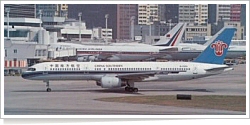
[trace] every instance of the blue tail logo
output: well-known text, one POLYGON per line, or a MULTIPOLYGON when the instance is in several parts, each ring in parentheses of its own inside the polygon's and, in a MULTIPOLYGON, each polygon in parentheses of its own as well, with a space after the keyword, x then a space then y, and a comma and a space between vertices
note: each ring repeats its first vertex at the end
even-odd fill
POLYGON ((207 46, 207 48, 193 61, 196 62, 202 63, 219 64, 223 64, 224 60, 228 50, 230 44, 236 30, 236 28, 230 27, 225 27, 221 29, 221 31, 214 36, 215 38, 211 44, 207 46))
POLYGON ((210 48, 211 47, 213 50, 214 48, 214 54, 217 56, 222 56, 224 52, 224 49, 228 48, 228 45, 222 41, 216 41, 215 43, 211 44, 210 48))

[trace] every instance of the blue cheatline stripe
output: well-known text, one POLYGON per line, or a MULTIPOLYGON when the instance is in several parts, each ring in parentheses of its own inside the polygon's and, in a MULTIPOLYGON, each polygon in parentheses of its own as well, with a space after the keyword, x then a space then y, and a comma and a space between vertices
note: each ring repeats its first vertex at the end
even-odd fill
POLYGON ((137 73, 146 72, 144 73, 149 72, 153 72, 151 71, 110 71, 106 70, 108 71, 42 71, 30 72, 26 72, 22 74, 22 77, 25 78, 29 78, 36 77, 42 75, 82 75, 97 74, 97 75, 100 74, 105 74, 103 73, 108 74, 106 73, 112 74, 127 73, 137 73), (46 72, 46 74, 43 73, 46 72))

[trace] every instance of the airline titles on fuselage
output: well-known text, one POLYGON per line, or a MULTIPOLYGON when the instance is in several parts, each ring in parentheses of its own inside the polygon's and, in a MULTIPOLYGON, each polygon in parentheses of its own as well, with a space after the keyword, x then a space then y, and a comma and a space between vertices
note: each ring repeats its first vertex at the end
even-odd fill
POLYGON ((102 48, 78 48, 78 50, 102 50, 102 48))
POLYGON ((117 65, 114 64, 110 65, 96 65, 93 67, 123 67, 123 65, 117 65))

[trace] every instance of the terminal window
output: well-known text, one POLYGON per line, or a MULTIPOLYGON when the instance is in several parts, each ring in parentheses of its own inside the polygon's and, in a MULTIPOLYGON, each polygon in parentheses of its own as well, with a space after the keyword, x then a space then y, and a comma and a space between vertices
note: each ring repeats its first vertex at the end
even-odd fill
POLYGON ((17 53, 17 49, 14 49, 14 53, 17 53))

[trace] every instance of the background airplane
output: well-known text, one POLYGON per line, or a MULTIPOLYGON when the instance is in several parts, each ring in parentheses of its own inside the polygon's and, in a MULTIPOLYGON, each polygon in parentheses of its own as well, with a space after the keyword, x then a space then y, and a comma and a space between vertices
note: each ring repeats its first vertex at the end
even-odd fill
MULTIPOLYGON (((124 44, 103 45, 94 45, 96 46, 78 44, 68 43, 57 43, 53 44, 50 44, 50 48, 76 48, 77 50, 77 60, 81 62, 86 61, 101 61, 99 60, 106 61, 138 61, 154 59, 162 57, 174 52, 178 52, 177 47, 171 46, 155 46, 143 44, 124 44)), ((179 23, 170 31, 166 34, 163 40, 171 45, 180 40, 182 36, 185 29, 184 27, 185 27, 183 23, 179 23)))
POLYGON ((223 30, 209 46, 192 62, 48 62, 36 64, 28 68, 27 72, 23 72, 22 76, 24 79, 35 80, 40 80, 46 82, 47 92, 52 91, 49 87, 49 81, 54 80, 92 80, 96 81, 97 85, 106 88, 117 88, 125 86, 125 91, 133 92, 137 92, 139 89, 134 87, 134 82, 151 81, 173 81, 188 80, 205 77, 222 73, 234 69, 226 65, 222 65, 232 38, 236 29, 231 27, 228 27, 223 30))
MULTIPOLYGON (((223 28, 218 32, 210 39, 204 44, 190 43, 181 43, 182 39, 182 37, 186 28, 187 23, 178 23, 172 30, 163 36, 161 36, 159 41, 155 44, 152 46, 173 46, 178 47, 178 52, 174 52, 166 55, 167 56, 162 57, 163 59, 172 60, 192 60, 196 58, 207 46, 213 42, 217 35, 221 33, 224 29, 223 28)), ((242 57, 244 57, 246 54, 246 46, 230 45, 229 48, 228 52, 226 56, 227 59, 236 59, 242 57)), ((116 43, 111 45, 131 46, 139 45, 142 46, 151 46, 151 45, 140 43, 116 43)))

